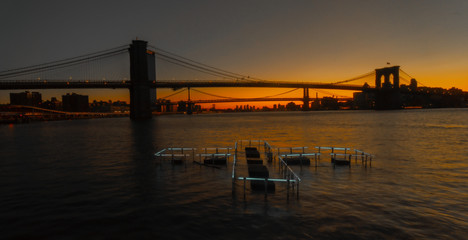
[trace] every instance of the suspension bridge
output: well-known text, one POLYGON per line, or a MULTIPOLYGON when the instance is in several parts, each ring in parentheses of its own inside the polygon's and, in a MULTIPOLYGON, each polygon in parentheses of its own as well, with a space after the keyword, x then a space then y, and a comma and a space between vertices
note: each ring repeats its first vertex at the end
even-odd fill
POLYGON ((397 95, 400 84, 400 79, 410 83, 402 75, 410 76, 401 70, 399 66, 388 67, 375 70, 356 77, 332 83, 310 82, 272 81, 249 76, 228 71, 198 62, 150 45, 146 41, 134 40, 131 44, 80 56, 26 67, 0 71, 0 90, 35 89, 130 89, 130 118, 135 119, 144 119, 151 118, 151 104, 155 99, 156 89, 188 89, 188 103, 251 101, 263 101, 283 99, 277 95, 249 99, 232 97, 226 97, 212 94, 210 95, 219 99, 211 100, 190 100, 190 90, 202 88, 294 88, 289 92, 299 89, 303 89, 303 97, 293 99, 304 102, 303 109, 308 111, 310 104, 309 89, 322 89, 377 92, 376 102, 384 109, 398 108, 397 95), (352 84, 350 83, 365 80, 367 84, 352 84), (375 86, 368 85, 367 81, 371 82, 375 80, 375 86), (130 55, 130 62, 128 65, 128 55, 130 55))

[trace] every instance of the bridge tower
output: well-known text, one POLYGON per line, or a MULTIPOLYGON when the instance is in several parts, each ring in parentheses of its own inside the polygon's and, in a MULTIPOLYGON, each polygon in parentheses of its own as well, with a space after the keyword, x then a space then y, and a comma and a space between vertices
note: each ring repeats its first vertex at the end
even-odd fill
POLYGON ((303 91, 303 103, 302 110, 305 111, 309 111, 310 109, 309 105, 310 105, 309 88, 304 88, 303 91))
POLYGON ((129 50, 130 56, 130 78, 131 82, 130 91, 130 117, 132 120, 149 119, 152 117, 150 88, 150 81, 155 81, 155 67, 149 65, 154 63, 154 53, 147 51, 147 42, 140 40, 134 40, 130 46, 129 50))
POLYGON ((402 107, 399 80, 399 66, 390 67, 375 69, 376 76, 375 83, 375 108, 380 110, 399 109, 402 107), (382 77, 384 81, 382 82, 382 77))

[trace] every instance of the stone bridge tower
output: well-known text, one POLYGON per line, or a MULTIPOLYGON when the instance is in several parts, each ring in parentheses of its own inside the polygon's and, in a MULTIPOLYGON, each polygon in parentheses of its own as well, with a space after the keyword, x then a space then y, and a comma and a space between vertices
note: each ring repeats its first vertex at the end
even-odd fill
POLYGON ((400 66, 394 66, 392 67, 381 68, 379 69, 375 69, 376 76, 375 83, 375 108, 379 110, 400 109, 402 105, 400 90, 399 75, 400 66))
POLYGON ((130 78, 131 82, 130 91, 130 116, 131 120, 148 119, 152 118, 150 85, 155 79, 155 67, 149 64, 154 64, 154 53, 147 51, 147 42, 140 40, 134 40, 130 46, 129 50, 130 56, 130 78))

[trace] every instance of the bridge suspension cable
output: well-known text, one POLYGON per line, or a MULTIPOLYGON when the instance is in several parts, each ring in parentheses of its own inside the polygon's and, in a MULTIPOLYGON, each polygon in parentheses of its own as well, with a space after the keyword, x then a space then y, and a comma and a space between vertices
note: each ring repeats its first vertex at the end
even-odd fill
POLYGON ((406 75, 411 78, 414 78, 412 76, 407 73, 402 69, 400 67, 399 71, 400 69, 400 72, 406 75))
POLYGON ((161 99, 165 99, 173 96, 183 92, 187 90, 188 89, 183 88, 185 89, 183 89, 171 94, 164 97, 161 97, 161 99))
MULTIPOLYGON (((410 75, 406 72, 400 68, 400 72, 406 75, 407 76, 411 79, 415 79, 418 84, 424 87, 426 87, 423 83, 417 80, 410 75)), ((400 78, 402 78, 401 75, 400 78)), ((410 81, 407 82, 410 83, 410 81)))
POLYGON ((2 71, 0 71, 0 79, 15 77, 36 73, 68 67, 80 64, 85 62, 107 58, 123 53, 128 51, 128 45, 123 45, 125 46, 121 46, 109 49, 88 54, 79 56, 41 64, 24 67, 2 71))
POLYGON ((228 71, 215 67, 193 60, 173 53, 151 45, 148 46, 154 50, 155 50, 155 54, 167 61, 180 66, 205 73, 211 74, 215 76, 233 79, 237 80, 250 81, 266 81, 261 79, 249 76, 228 71))
POLYGON ((212 94, 208 93, 195 89, 191 88, 191 90, 201 93, 206 95, 220 98, 229 99, 233 99, 233 97, 228 97, 212 94))
POLYGON ((313 89, 314 91, 319 92, 323 94, 328 95, 347 98, 350 96, 345 96, 336 94, 323 90, 317 89, 313 89))
MULTIPOLYGON (((206 95, 220 98, 229 99, 235 99, 237 98, 231 97, 229 97, 217 95, 208 93, 198 90, 191 88, 191 90, 201 93, 206 95)), ((297 88, 295 89, 289 90, 282 93, 277 94, 268 96, 260 97, 255 97, 258 98, 271 98, 286 94, 297 90, 301 88, 297 88)))
POLYGON ((372 72, 369 72, 359 76, 345 80, 332 83, 330 84, 338 84, 345 83, 358 80, 361 79, 371 76, 375 74, 375 71, 370 71, 372 72))
POLYGON ((224 78, 226 78, 227 77, 231 79, 233 77, 229 77, 228 76, 216 73, 205 70, 200 69, 193 66, 190 66, 177 61, 160 54, 157 54, 158 56, 168 62, 176 65, 179 66, 189 69, 204 73, 219 77, 224 78))
POLYGON ((285 92, 279 94, 273 95, 262 97, 263 98, 270 98, 275 97, 289 93, 297 90, 301 88, 294 88, 296 89, 289 90, 285 92))

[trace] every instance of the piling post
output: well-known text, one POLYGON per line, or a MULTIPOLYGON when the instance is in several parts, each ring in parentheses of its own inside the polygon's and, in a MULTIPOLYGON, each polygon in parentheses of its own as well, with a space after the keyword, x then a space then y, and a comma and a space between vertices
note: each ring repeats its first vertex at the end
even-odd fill
POLYGON ((317 170, 317 154, 314 154, 315 162, 315 167, 317 170))
POLYGON ((296 177, 297 185, 296 189, 297 191, 297 200, 299 200, 299 182, 297 178, 296 177))
POLYGON ((172 147, 171 149, 171 158, 172 164, 174 161, 174 151, 172 147))
MULTIPOLYGON (((294 195, 294 190, 295 184, 294 182, 292 185, 292 191, 294 195)), ((289 178, 290 178, 290 177, 289 176, 289 178)))
POLYGON ((244 192, 243 190, 244 194, 243 193, 244 196, 244 201, 246 197, 246 178, 245 176, 243 180, 244 184, 244 192))
MULTIPOLYGON (((350 154, 348 159, 349 161, 349 168, 351 168, 351 157, 352 157, 350 154)), ((345 156, 346 158, 346 155, 345 156)))

